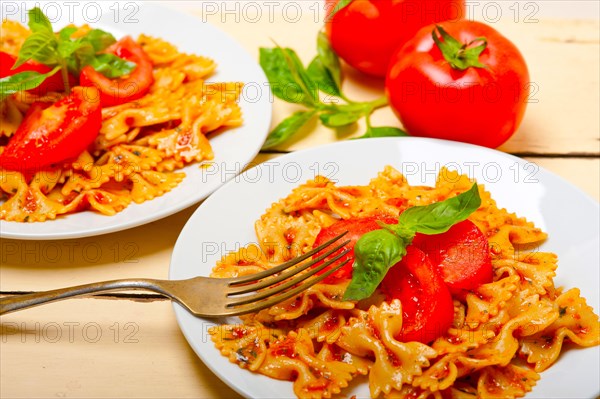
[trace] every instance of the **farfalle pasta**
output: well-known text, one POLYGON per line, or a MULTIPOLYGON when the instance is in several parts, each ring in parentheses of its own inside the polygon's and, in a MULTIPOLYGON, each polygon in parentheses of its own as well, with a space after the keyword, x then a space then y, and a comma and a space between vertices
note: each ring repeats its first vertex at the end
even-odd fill
MULTIPOLYGON (((75 159, 66 161, 50 169, 38 170, 34 173, 24 173, 14 170, 0 170, 0 220, 29 222, 50 220, 65 214, 87 210, 95 211, 105 215, 114 215, 133 203, 141 203, 163 195, 173 189, 184 179, 185 175, 178 170, 189 164, 214 159, 214 154, 207 136, 218 129, 239 126, 244 122, 238 100, 243 84, 235 82, 206 83, 217 67, 213 60, 202 56, 183 53, 170 43, 158 38, 141 35, 136 40, 152 62, 154 81, 146 95, 134 101, 102 108, 102 124, 94 144, 75 159)), ((31 105, 38 101, 55 101, 60 99, 65 93, 46 92, 43 97, 23 90, 7 98, 0 105, 0 154, 10 141, 31 105)), ((3 21, 0 50, 16 56, 30 31, 15 21, 3 21)), ((89 31, 89 27, 82 27, 73 35, 89 31)))
MULTIPOLYGON (((536 384, 542 372, 556 361, 566 341, 585 347, 600 344, 599 319, 576 288, 565 290, 554 285, 557 258, 555 254, 522 249, 534 247, 547 238, 546 234, 526 220, 499 207, 482 185, 478 187, 482 205, 468 218, 488 237, 494 278, 461 298, 454 298, 454 319, 451 327, 429 344, 398 341, 403 321, 402 304, 398 299, 388 300, 377 291, 371 298, 359 302, 343 301, 343 294, 350 281, 342 280, 317 284, 291 299, 254 314, 242 316, 239 324, 226 324, 211 328, 211 337, 220 352, 242 368, 274 378, 292 381, 295 394, 300 398, 330 398, 342 392, 356 378, 368 381, 371 397, 402 398, 523 398, 536 384)), ((311 249, 320 230, 340 220, 380 215, 396 217, 407 208, 441 201, 468 190, 472 184, 469 178, 443 168, 434 187, 411 186, 397 170, 387 167, 366 186, 340 187, 321 176, 298 187, 288 196, 273 204, 254 225, 258 242, 223 257, 213 269, 212 276, 222 278, 254 273, 271 267, 311 249)))

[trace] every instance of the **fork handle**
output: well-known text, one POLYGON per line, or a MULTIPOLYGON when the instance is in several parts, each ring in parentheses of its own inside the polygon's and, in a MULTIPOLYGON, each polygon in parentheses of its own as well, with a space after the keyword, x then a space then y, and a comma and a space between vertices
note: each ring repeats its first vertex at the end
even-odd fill
POLYGON ((86 284, 70 287, 21 295, 16 295, 0 298, 0 315, 40 305, 73 297, 82 296, 94 293, 129 290, 144 290, 158 293, 173 299, 173 298, 165 289, 165 284, 173 283, 173 281, 150 279, 122 279, 86 284))

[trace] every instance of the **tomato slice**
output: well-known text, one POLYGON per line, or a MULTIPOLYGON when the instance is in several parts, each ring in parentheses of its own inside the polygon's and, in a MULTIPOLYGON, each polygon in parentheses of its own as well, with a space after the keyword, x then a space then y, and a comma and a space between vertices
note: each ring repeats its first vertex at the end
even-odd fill
POLYGON ((82 69, 80 76, 80 84, 83 86, 96 86, 100 91, 100 96, 101 102, 103 107, 118 105, 138 99, 144 96, 148 91, 153 82, 153 66, 152 62, 141 46, 134 41, 130 36, 126 36, 109 47, 106 51, 126 60, 136 63, 136 67, 130 74, 114 79, 110 79, 98 72, 91 66, 87 66, 82 69))
POLYGON ((33 105, 0 156, 0 167, 5 169, 30 172, 46 169, 54 164, 76 157, 88 147, 96 138, 101 126, 101 110, 98 90, 93 88, 74 87, 70 94, 48 107, 38 103, 33 105))
POLYGON ((413 241, 413 245, 424 251, 432 262, 438 269, 444 281, 448 286, 452 294, 462 298, 470 291, 477 288, 482 284, 492 282, 493 273, 488 241, 484 234, 468 219, 453 226, 445 233, 434 235, 417 234, 413 241))
POLYGON ((429 343, 446 332, 451 325, 454 317, 454 310, 452 297, 448 288, 439 274, 425 253, 411 244, 407 249, 407 253, 400 262, 390 268, 381 284, 381 288, 385 295, 387 300, 399 299, 402 303, 403 319, 402 330, 398 339, 404 342, 417 341, 424 343, 429 343))
MULTIPOLYGON (((12 70, 13 65, 16 63, 17 57, 5 52, 0 52, 0 78, 4 78, 21 72, 32 71, 44 74, 50 72, 53 68, 47 66, 32 60, 27 61, 23 64, 12 70)), ((27 91, 31 93, 42 96, 49 92, 61 92, 65 90, 64 83, 60 71, 44 80, 44 82, 37 87, 27 91)), ((70 87, 76 86, 76 79, 70 74, 68 74, 70 87)))
MULTIPOLYGON (((338 251, 324 260, 328 260, 348 248, 349 252, 340 259, 340 261, 349 260, 349 262, 340 269, 324 280, 325 283, 335 283, 341 280, 350 279, 352 276, 352 266, 354 259, 354 247, 359 238, 364 234, 370 231, 379 229, 378 220, 388 224, 397 223, 397 219, 389 216, 374 216, 361 218, 342 220, 320 230, 313 247, 317 247, 322 244, 345 232, 347 232, 343 239, 351 241, 338 251)), ((315 255, 316 258, 328 250, 324 250, 315 255)))

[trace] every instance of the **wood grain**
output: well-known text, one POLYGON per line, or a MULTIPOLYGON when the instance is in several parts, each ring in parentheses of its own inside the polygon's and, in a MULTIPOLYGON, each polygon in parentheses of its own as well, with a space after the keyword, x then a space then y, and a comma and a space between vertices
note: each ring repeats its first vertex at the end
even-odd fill
POLYGON ((136 397, 141 398, 238 398, 240 397, 211 373, 190 348, 178 327, 170 302, 163 300, 144 303, 121 299, 74 299, 1 317, 0 398, 49 398, 53 397, 96 398, 136 397))

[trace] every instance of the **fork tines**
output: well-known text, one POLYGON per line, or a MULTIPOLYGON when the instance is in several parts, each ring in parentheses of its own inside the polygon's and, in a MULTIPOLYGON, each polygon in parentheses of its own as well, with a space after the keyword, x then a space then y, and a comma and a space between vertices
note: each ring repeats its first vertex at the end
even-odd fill
POLYGON ((340 250, 351 241, 347 240, 308 262, 301 263, 334 243, 347 233, 343 233, 320 246, 302 255, 274 268, 269 269, 262 272, 234 279, 229 284, 227 308, 231 309, 233 314, 242 314, 258 311, 290 298, 322 281, 348 263, 349 259, 337 262, 351 250, 346 249, 336 254, 340 250), (326 258, 335 254, 331 259, 326 258))

